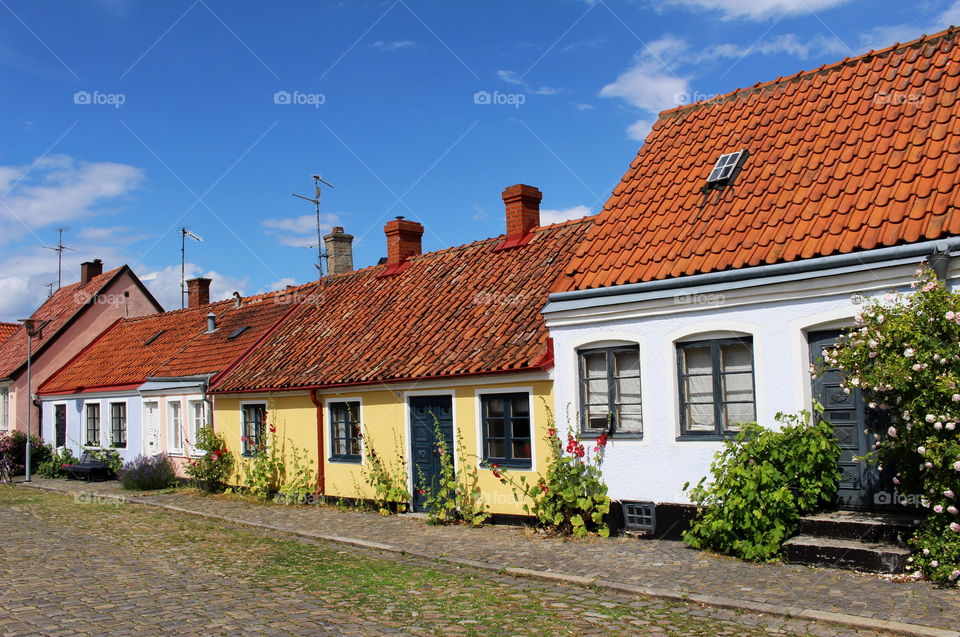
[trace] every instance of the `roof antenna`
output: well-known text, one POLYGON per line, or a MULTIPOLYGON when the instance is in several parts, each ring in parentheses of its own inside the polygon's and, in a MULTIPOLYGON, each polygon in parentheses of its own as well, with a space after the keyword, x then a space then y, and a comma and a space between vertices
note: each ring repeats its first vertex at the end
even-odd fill
POLYGON ((202 238, 188 230, 186 227, 182 227, 180 232, 181 236, 181 280, 180 284, 181 288, 181 308, 182 310, 185 306, 184 298, 186 294, 185 277, 185 239, 189 237, 198 242, 203 242, 202 238))
MULTIPOLYGON (((62 240, 64 232, 70 229, 69 227, 61 227, 57 229, 58 231, 58 242, 56 246, 42 246, 46 249, 50 249, 57 253, 58 257, 58 280, 56 284, 58 291, 62 286, 62 264, 63 252, 66 250, 75 251, 75 249, 64 245, 62 240)), ((50 295, 52 297, 52 285, 50 295)))
POLYGON ((42 285, 48 289, 48 298, 52 297, 53 293, 53 287, 54 285, 58 285, 56 282, 50 282, 42 285))
POLYGON ((315 187, 315 198, 310 198, 294 193, 293 196, 306 200, 315 204, 316 212, 316 220, 317 242, 316 246, 311 245, 310 248, 317 247, 317 262, 315 266, 317 268, 319 277, 323 277, 323 260, 326 255, 323 252, 323 243, 322 239, 320 207, 321 201, 321 183, 331 188, 335 188, 331 184, 323 179, 318 175, 312 175, 315 187))

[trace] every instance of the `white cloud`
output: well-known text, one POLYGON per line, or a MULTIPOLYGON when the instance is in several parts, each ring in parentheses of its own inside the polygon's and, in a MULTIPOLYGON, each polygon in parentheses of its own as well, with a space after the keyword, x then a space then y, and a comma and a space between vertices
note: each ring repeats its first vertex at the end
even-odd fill
POLYGON ((566 91, 565 89, 547 86, 541 86, 535 89, 514 71, 502 69, 497 72, 498 79, 509 84, 519 87, 524 93, 533 93, 539 95, 555 95, 566 91))
POLYGON ((801 40, 796 34, 785 34, 772 38, 763 40, 749 47, 726 43, 710 46, 691 58, 691 62, 695 63, 723 58, 739 58, 754 54, 769 55, 786 54, 802 60, 827 55, 850 55, 851 51, 847 45, 837 37, 818 34, 805 41, 801 40))
MULTIPOLYGON (((166 310, 180 309, 181 304, 181 267, 179 263, 143 275, 141 279, 150 291, 166 310)), ((243 294, 249 283, 248 277, 239 278, 223 275, 215 271, 204 272, 198 265, 189 262, 185 266, 185 280, 202 276, 211 279, 210 300, 215 301, 230 298, 235 290, 243 294)))
POLYGON ((129 165, 110 162, 86 162, 64 155, 54 155, 39 159, 32 168, 28 166, 0 166, 0 198, 0 243, 20 238, 29 229, 87 218, 97 212, 96 208, 110 201, 126 196, 143 182, 145 173, 140 169, 129 165))
POLYGON ((590 208, 585 205, 579 205, 563 209, 544 209, 540 211, 540 222, 542 226, 580 218, 593 214, 590 208))
MULTIPOLYGON (((267 231, 282 245, 293 247, 304 247, 315 246, 317 241, 316 226, 316 214, 285 218, 273 218, 265 219, 261 223, 267 231)), ((338 213, 321 213, 321 234, 327 234, 333 226, 342 224, 338 213)))
POLYGON ((802 15, 835 7, 847 2, 849 0, 667 0, 668 4, 687 7, 693 9, 722 12, 724 19, 743 18, 753 20, 763 20, 773 17, 802 15))
POLYGON ((955 0, 948 7, 931 19, 911 24, 890 25, 877 27, 861 35, 860 43, 865 50, 885 48, 897 42, 906 42, 918 38, 924 33, 929 34, 941 31, 952 25, 960 24, 960 0, 955 0))
POLYGON ((111 227, 85 227, 81 228, 78 234, 79 238, 84 240, 102 242, 107 241, 113 244, 120 245, 127 245, 150 237, 150 235, 139 233, 136 229, 122 226, 115 226, 111 227))
POLYGON ((399 41, 377 41, 372 43, 372 47, 385 51, 389 51, 391 52, 405 50, 419 48, 419 44, 413 41, 407 40, 403 40, 399 41))
POLYGON ((489 215, 485 208, 479 205, 473 205, 474 212, 471 218, 474 221, 480 222, 481 221, 485 221, 489 219, 489 215))
POLYGON ((653 127, 654 121, 647 119, 641 119, 636 121, 627 128, 627 134, 630 139, 643 142, 653 127))
POLYGON ((687 43, 670 35, 650 44, 645 50, 635 56, 633 65, 618 76, 616 80, 601 89, 600 96, 620 98, 633 106, 654 114, 677 105, 678 96, 688 91, 690 78, 673 74, 666 65, 666 59, 676 59, 686 51, 687 43))
POLYGON ((585 103, 574 103, 573 106, 578 110, 584 111, 589 110, 594 110, 595 106, 591 104, 585 103))

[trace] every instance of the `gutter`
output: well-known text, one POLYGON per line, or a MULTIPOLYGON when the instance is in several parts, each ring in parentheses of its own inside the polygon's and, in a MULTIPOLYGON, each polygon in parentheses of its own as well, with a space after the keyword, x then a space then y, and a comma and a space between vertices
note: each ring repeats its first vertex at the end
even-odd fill
POLYGON ((318 400, 317 389, 310 390, 310 397, 316 408, 317 418, 318 459, 317 480, 318 494, 325 495, 325 461, 326 455, 325 451, 324 438, 323 407, 322 402, 318 400))
MULTIPOLYGON (((835 269, 848 268, 898 260, 914 260, 939 254, 952 255, 960 250, 960 237, 950 237, 944 239, 877 249, 860 252, 839 254, 790 262, 744 268, 584 290, 577 290, 550 294, 544 313, 559 311, 569 308, 555 306, 566 302, 644 294, 700 286, 716 285, 750 281, 756 281, 756 285, 764 284, 764 279, 776 277, 792 277, 835 269)), ((620 302, 612 299, 603 305, 620 302)))

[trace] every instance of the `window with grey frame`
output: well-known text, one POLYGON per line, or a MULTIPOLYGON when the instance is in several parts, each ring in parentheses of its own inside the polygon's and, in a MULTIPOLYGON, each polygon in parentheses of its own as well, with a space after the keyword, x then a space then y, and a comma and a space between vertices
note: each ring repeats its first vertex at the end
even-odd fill
POLYGON ((100 406, 97 402, 85 405, 86 427, 85 446, 100 446, 100 406))
POLYGON ((481 395, 481 412, 484 446, 484 462, 512 468, 528 469, 532 467, 531 422, 528 392, 514 393, 488 394, 481 395))
POLYGON ((111 439, 113 447, 122 448, 126 448, 127 444, 127 424, 126 403, 110 403, 111 417, 111 439))
POLYGON ((241 439, 243 456, 251 456, 265 448, 266 443, 265 434, 266 405, 262 404, 248 404, 242 406, 242 428, 243 434, 241 439))
POLYGON ((641 436, 643 432, 639 345, 584 349, 579 352, 579 371, 581 430, 586 435, 603 433, 641 436))
POLYGON ((681 435, 685 437, 710 436, 726 436, 737 432, 741 424, 755 421, 755 384, 752 340, 751 336, 677 343, 677 348, 681 417, 681 435))
POLYGON ((359 401, 342 401, 329 403, 331 434, 331 460, 342 462, 350 462, 359 463, 361 459, 360 441, 361 437, 359 417, 360 405, 359 401))

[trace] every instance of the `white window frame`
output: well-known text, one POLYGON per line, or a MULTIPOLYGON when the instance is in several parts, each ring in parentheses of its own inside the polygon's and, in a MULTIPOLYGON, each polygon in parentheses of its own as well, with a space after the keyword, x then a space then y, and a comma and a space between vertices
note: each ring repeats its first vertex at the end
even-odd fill
POLYGON ((364 406, 362 397, 346 397, 336 396, 325 399, 325 434, 326 460, 330 463, 352 465, 363 464, 366 459, 366 446, 363 437, 364 424, 363 415, 364 406), (358 404, 357 418, 360 429, 361 437, 359 441, 359 460, 357 461, 334 455, 333 430, 333 415, 332 405, 338 403, 354 403, 358 404))
POLYGON ((9 411, 10 395, 9 386, 2 386, 0 389, 0 432, 5 432, 9 431, 9 411))
POLYGON ((209 411, 207 402, 201 398, 187 400, 187 407, 189 426, 189 431, 188 442, 186 446, 190 456, 199 456, 204 455, 202 451, 196 448, 198 433, 201 428, 206 427, 209 421, 209 411), (198 404, 202 407, 202 418, 198 426, 195 409, 198 404))
POLYGON ((184 455, 183 440, 183 407, 181 399, 166 400, 166 421, 168 452, 169 455, 180 456, 184 455), (174 427, 173 412, 176 411, 177 417, 177 423, 174 427), (177 409, 172 409, 175 404, 177 409), (179 436, 175 436, 178 432, 179 436))
POLYGON ((474 390, 475 432, 477 442, 476 449, 476 467, 483 469, 484 447, 485 442, 484 437, 482 402, 481 396, 489 394, 527 393, 529 402, 531 437, 531 464, 529 468, 515 467, 509 467, 510 473, 538 473, 538 444, 543 432, 538 429, 539 424, 536 413, 536 395, 532 386, 506 386, 504 387, 488 387, 474 390))
POLYGON ((269 425, 267 421, 268 413, 268 402, 266 399, 260 400, 240 401, 240 408, 239 421, 240 427, 238 439, 240 452, 241 457, 248 458, 252 455, 245 452, 245 444, 239 438, 246 436, 245 407, 250 406, 262 406, 265 414, 262 433, 268 449, 270 440, 269 431, 269 425))
MULTIPOLYGON (((108 401, 109 434, 108 438, 111 447, 119 449, 125 449, 129 448, 129 407, 126 399, 122 400, 112 400, 108 401), (113 409, 114 405, 124 405, 124 431, 126 439, 124 442, 124 447, 117 447, 113 429, 113 409)), ((103 426, 103 418, 101 413, 101 441, 104 437, 103 426)))
POLYGON ((101 401, 97 400, 85 401, 83 404, 83 423, 82 436, 84 448, 102 448, 104 439, 103 418, 103 411, 101 401), (96 405, 98 412, 98 436, 96 441, 92 442, 88 440, 88 407, 96 405))

